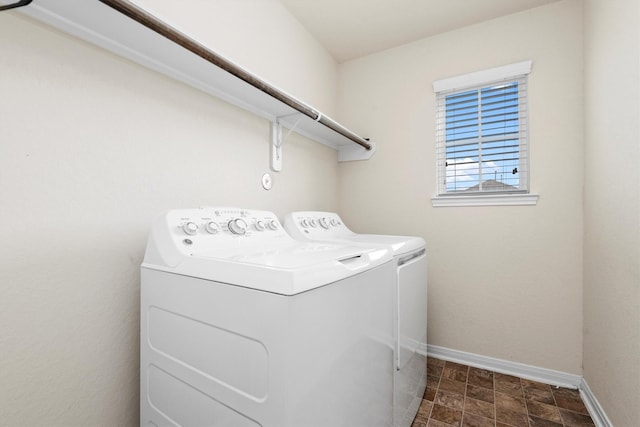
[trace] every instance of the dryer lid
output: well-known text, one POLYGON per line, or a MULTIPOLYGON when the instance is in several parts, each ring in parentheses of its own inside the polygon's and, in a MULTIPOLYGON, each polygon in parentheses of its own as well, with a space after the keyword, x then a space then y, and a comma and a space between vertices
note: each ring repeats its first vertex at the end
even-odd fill
POLYGON ((336 212, 303 211, 301 212, 291 212, 285 216, 284 227, 291 236, 300 241, 320 241, 368 246, 384 246, 391 250, 394 256, 400 256, 425 248, 425 242, 423 238, 415 236, 381 235, 373 234, 358 234, 349 229, 336 212))

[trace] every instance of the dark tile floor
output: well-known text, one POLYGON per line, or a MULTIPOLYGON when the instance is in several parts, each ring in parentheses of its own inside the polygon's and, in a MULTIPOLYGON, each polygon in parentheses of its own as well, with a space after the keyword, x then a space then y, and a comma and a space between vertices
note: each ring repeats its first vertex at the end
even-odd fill
POLYGON ((512 376, 428 357, 427 363, 427 387, 419 410, 412 427, 590 427, 594 424, 577 390, 561 388, 512 376))

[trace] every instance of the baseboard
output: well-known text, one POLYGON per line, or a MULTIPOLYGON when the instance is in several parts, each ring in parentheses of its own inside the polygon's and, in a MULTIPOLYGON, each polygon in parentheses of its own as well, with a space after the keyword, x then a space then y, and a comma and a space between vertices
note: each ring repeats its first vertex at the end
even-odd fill
POLYGON ((579 388, 580 390, 580 394, 586 407, 589 412, 594 423, 598 427, 612 427, 612 423, 608 418, 606 414, 596 398, 592 392, 585 379, 583 377, 579 388))
POLYGON ((517 376, 523 378, 541 382, 552 385, 576 389, 580 388, 582 381, 581 376, 529 365, 504 360, 460 351, 432 345, 427 345, 427 355, 440 359, 464 364, 497 372, 517 376))

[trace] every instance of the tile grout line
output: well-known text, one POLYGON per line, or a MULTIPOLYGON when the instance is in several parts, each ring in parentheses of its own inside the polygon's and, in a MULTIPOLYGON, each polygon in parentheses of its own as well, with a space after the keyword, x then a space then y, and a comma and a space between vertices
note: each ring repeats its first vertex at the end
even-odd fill
POLYGON ((463 397, 462 406, 463 404, 462 412, 461 425, 463 425, 465 420, 465 413, 466 413, 465 409, 466 405, 466 401, 467 389, 469 382, 470 367, 468 365, 467 367, 467 371, 465 381, 465 387, 463 397))
POLYGON ((529 427, 531 427, 531 420, 529 416, 529 409, 527 404, 527 400, 524 392, 524 388, 523 379, 519 378, 520 389, 525 408, 525 414, 527 419, 527 423, 529 427))
POLYGON ((527 426, 531 427, 528 406, 526 402, 526 398, 524 392, 524 385, 521 377, 518 377, 518 382, 520 385, 520 394, 524 404, 525 410, 525 414, 527 421, 527 426))
MULTIPOLYGON (((554 404, 557 410, 557 412, 560 418, 562 426, 565 427, 566 427, 566 424, 563 415, 562 417, 562 412, 560 411, 560 407, 558 406, 558 402, 557 402, 555 393, 553 391, 553 387, 555 386, 550 386, 551 390, 551 394, 553 399, 554 404)), ((558 388, 557 386, 556 389, 558 388)))
POLYGON ((428 425, 435 406, 435 397, 438 393, 443 374, 444 374, 444 367, 447 363, 445 361, 442 366, 442 369, 438 378, 438 383, 435 389, 435 392, 431 406, 427 419, 427 425, 428 425))
POLYGON ((493 387, 493 425, 496 426, 498 425, 498 397, 496 389, 496 374, 494 371, 492 376, 491 376, 493 387))
POLYGON ((527 399, 524 393, 524 386, 522 383, 522 379, 520 378, 519 382, 520 382, 522 393, 523 398, 525 406, 525 409, 527 417, 527 424, 531 427, 531 420, 529 416, 529 408, 528 406, 527 399))

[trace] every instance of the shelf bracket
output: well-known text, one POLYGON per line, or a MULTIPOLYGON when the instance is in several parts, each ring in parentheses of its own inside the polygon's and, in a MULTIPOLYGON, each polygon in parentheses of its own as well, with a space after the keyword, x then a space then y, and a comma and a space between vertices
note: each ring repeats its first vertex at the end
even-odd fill
POLYGON ((272 170, 279 173, 282 169, 282 146, 283 142, 282 129, 282 125, 277 118, 271 122, 271 161, 270 165, 272 170))
POLYGON ((279 173, 282 169, 282 150, 284 141, 296 128, 302 117, 301 115, 294 124, 283 137, 282 129, 283 125, 280 121, 281 118, 289 117, 293 115, 299 115, 302 113, 296 113, 277 117, 271 123, 271 160, 270 165, 272 170, 279 173))

